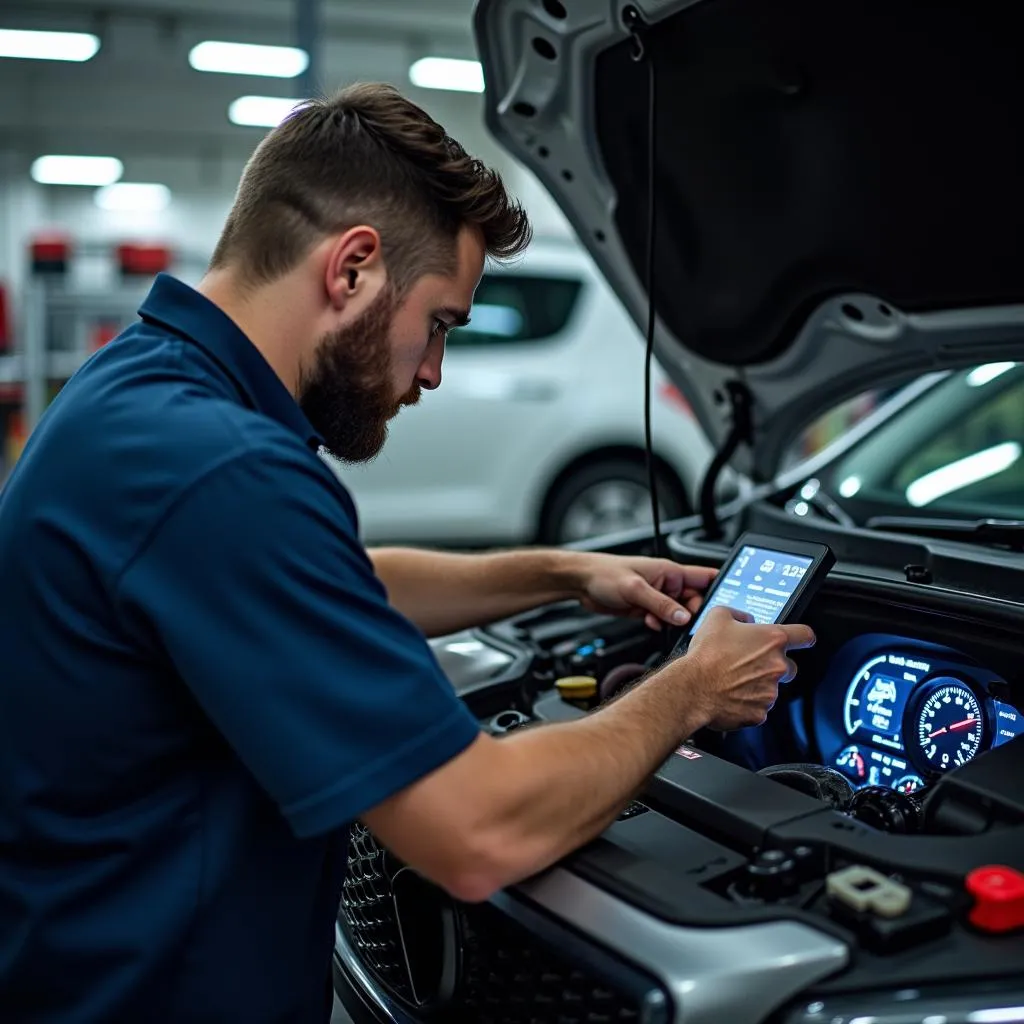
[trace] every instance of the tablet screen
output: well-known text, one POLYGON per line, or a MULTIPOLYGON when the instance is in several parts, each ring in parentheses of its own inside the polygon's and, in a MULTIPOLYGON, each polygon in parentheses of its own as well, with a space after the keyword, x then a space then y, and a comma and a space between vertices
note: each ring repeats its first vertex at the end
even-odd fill
POLYGON ((750 614, 758 624, 773 624, 779 620, 814 561, 812 557, 759 547, 743 546, 730 563, 724 567, 715 582, 713 591, 691 628, 690 635, 697 629, 710 609, 722 605, 750 614))

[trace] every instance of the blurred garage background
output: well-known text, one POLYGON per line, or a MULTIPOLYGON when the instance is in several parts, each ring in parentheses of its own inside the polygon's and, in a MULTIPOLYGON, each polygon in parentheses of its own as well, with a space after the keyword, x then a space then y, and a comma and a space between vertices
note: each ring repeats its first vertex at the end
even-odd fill
MULTIPOLYGON (((334 466, 358 498, 367 541, 422 542, 454 546, 569 541, 650 521, 643 457, 643 347, 638 333, 574 240, 572 231, 536 179, 492 142, 481 120, 483 83, 470 28, 473 0, 35 0, 0 3, 0 486, 15 464, 26 438, 68 375, 131 320, 156 271, 168 270, 193 283, 203 274, 245 161, 264 133, 299 100, 359 80, 388 80, 406 91, 475 154, 499 168, 534 218, 537 240, 530 254, 511 268, 489 270, 477 295, 472 327, 451 337, 442 391, 400 416, 384 454, 369 467, 334 466)), ((654 419, 661 501, 667 517, 690 509, 708 453, 679 392, 656 373, 654 419)))

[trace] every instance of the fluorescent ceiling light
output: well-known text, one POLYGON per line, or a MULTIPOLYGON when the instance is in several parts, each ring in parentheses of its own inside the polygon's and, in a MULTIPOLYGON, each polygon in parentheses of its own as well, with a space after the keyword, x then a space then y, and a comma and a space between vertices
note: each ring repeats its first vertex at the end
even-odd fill
POLYGON ((37 183, 55 185, 103 186, 112 184, 120 179, 124 169, 121 161, 114 157, 47 155, 35 160, 31 168, 31 176, 37 183))
POLYGON ((968 374, 966 380, 967 385, 971 387, 980 387, 996 379, 1016 366, 1016 362, 996 362, 982 365, 977 367, 968 374))
POLYGON ((942 497, 1002 473, 1015 464, 1021 458, 1022 448, 1019 443, 1011 441, 999 444, 956 461, 924 475, 910 484, 906 490, 907 502, 914 507, 922 507, 942 497))
POLYGON ((258 45, 216 41, 204 41, 190 50, 189 61, 194 70, 206 72, 249 75, 280 78, 293 78, 303 73, 309 67, 309 57, 305 50, 289 46, 258 45))
POLYGON ((484 79, 480 61, 433 57, 427 57, 417 61, 410 67, 409 76, 413 85, 421 88, 480 93, 484 92, 484 79))
POLYGON ((114 212, 157 212, 165 209, 170 204, 171 196, 169 188, 165 185, 157 183, 133 183, 121 182, 99 188, 94 196, 94 202, 101 209, 114 212))
POLYGON ((89 61, 100 49, 100 41, 97 36, 85 33, 25 30, 0 29, 0 57, 80 62, 89 61))
POLYGON ((230 104, 228 114, 230 121, 236 125, 260 127, 277 127, 303 100, 274 97, 254 96, 241 96, 230 104))

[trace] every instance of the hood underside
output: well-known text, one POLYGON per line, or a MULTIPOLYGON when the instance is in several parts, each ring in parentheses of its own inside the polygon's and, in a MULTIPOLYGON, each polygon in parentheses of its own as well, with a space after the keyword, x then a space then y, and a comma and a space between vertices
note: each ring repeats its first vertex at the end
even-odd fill
POLYGON ((768 479, 800 428, 848 396, 936 369, 1024 357, 1024 71, 1013 4, 860 0, 479 0, 474 23, 485 73, 487 121, 496 138, 543 181, 640 327, 647 327, 651 90, 654 80, 656 352, 717 446, 729 434, 730 395, 743 390, 752 400, 754 433, 733 463, 757 479, 768 479))

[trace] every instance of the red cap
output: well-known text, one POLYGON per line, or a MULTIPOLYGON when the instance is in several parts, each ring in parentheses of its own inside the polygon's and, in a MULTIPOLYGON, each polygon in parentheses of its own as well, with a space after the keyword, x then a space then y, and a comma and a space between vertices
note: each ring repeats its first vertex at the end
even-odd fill
POLYGON ((966 877, 966 889, 975 897, 976 902, 969 916, 971 923, 980 930, 996 933, 1007 932, 1024 926, 1024 874, 1010 867, 995 865, 975 869, 966 877))

